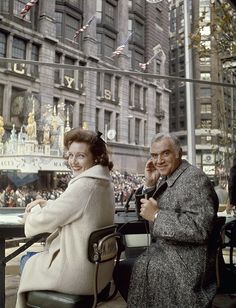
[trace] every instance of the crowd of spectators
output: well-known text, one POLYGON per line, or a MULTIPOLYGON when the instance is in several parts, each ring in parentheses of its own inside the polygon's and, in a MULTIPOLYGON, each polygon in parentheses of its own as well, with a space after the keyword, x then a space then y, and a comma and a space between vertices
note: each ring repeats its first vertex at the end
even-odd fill
MULTIPOLYGON (((47 200, 51 199, 55 199, 59 197, 61 193, 65 190, 66 186, 65 179, 62 186, 59 182, 58 188, 49 190, 43 189, 39 190, 35 189, 33 185, 26 185, 16 188, 13 184, 8 184, 6 188, 0 191, 0 207, 25 207, 29 203, 34 200, 41 198, 43 198, 47 200)), ((116 170, 111 172, 112 180, 114 186, 115 198, 116 205, 124 206, 128 199, 131 194, 143 183, 143 175, 132 174, 125 172, 120 172, 116 170)), ((68 176, 67 180, 68 182, 70 178, 68 176)))

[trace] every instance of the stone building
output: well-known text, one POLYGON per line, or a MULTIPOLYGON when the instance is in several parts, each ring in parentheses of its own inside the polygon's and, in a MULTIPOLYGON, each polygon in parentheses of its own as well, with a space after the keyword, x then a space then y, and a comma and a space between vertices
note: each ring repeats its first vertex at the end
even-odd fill
MULTIPOLYGON (((235 150, 236 114, 235 102, 236 94, 235 88, 225 87, 207 84, 194 83, 193 88, 193 98, 195 129, 194 133, 196 146, 196 164, 210 177, 223 177, 226 181, 230 158, 235 150)), ((192 61, 193 77, 195 79, 205 81, 224 82, 230 84, 235 84, 236 80, 235 70, 229 70, 224 72, 224 64, 222 59, 216 51, 214 39, 210 34, 210 28, 208 24, 202 31, 202 39, 209 52, 204 54, 199 53, 200 48, 196 49, 191 49, 193 62, 192 61)), ((185 77, 185 47, 184 16, 184 0, 174 0, 170 2, 170 75, 185 77)), ((185 152, 187 152, 187 129, 186 92, 185 83, 171 81, 170 84, 171 93, 170 98, 170 131, 174 132, 180 136, 185 152)), ((211 5, 214 1, 206 0, 200 0, 198 1, 186 1, 189 6, 190 14, 187 18, 191 21, 191 31, 193 32, 203 11, 205 14, 204 23, 208 23, 217 24, 214 21, 214 14, 211 9, 211 5)), ((216 5, 220 5, 220 1, 216 1, 216 5)))
MULTIPOLYGON (((169 95, 168 82, 162 80, 121 73, 125 71, 144 72, 168 75, 168 36, 169 32, 168 21, 168 4, 152 4, 142 0, 66 0, 39 0, 22 19, 20 13, 27 0, 1 0, 0 5, 0 57, 44 62, 43 65, 26 64, 22 62, 12 63, 8 61, 0 63, 0 113, 3 117, 5 133, 2 140, 8 141, 14 123, 17 134, 25 132, 29 113, 34 112, 37 128, 37 146, 43 145, 45 127, 50 128, 53 135, 53 127, 63 132, 77 126, 101 131, 108 144, 116 169, 123 171, 142 173, 148 154, 148 148, 151 139, 156 132, 169 131, 169 95), (130 34, 130 38, 121 55, 113 57, 113 52, 126 41, 130 34), (153 58, 145 71, 140 68, 139 63, 144 63, 153 58), (69 67, 51 67, 48 63, 67 64, 69 67), (83 32, 75 33, 90 22, 83 32)), ((41 155, 61 156, 51 144, 49 152, 41 151, 41 155)))

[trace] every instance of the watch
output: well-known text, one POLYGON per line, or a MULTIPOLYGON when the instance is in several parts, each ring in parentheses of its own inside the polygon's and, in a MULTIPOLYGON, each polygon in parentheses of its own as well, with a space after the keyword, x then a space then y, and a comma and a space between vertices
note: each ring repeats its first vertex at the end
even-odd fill
POLYGON ((154 216, 154 223, 155 221, 156 220, 159 213, 159 211, 157 211, 154 216))

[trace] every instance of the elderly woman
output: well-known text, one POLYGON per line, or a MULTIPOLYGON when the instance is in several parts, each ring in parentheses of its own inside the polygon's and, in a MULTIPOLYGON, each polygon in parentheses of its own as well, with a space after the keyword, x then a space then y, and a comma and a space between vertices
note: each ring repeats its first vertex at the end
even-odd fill
MULTIPOLYGON (((64 143, 67 151, 66 154, 68 164, 74 176, 69 183, 68 187, 62 195, 56 200, 49 200, 39 199, 34 201, 27 205, 24 218, 25 222, 25 233, 27 237, 46 232, 51 233, 46 242, 44 251, 36 254, 28 259, 23 270, 20 283, 16 307, 25 307, 25 292, 32 290, 51 290, 73 294, 93 294, 93 264, 88 261, 87 254, 87 244, 90 233, 96 229, 112 224, 114 215, 114 196, 109 172, 113 165, 109 160, 106 145, 100 136, 92 131, 75 128, 66 133, 64 143), (38 206, 39 210, 35 210, 38 206)), ((99 291, 103 289, 111 279, 110 275, 112 263, 103 265, 107 268, 107 275, 100 276, 99 291)))

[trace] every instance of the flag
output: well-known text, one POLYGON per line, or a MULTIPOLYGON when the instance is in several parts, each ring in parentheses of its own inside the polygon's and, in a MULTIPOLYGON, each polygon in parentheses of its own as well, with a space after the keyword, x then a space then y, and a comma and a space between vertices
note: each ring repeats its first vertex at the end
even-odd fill
POLYGON ((156 53, 145 63, 139 63, 139 67, 144 70, 146 70, 147 66, 150 65, 151 61, 157 56, 157 53, 156 53))
POLYGON ((27 3, 21 11, 20 14, 22 17, 23 19, 27 13, 38 1, 39 0, 31 0, 28 2, 27 3))
POLYGON ((78 37, 81 32, 84 32, 91 23, 96 17, 97 16, 93 15, 84 26, 76 31, 74 36, 74 40, 78 37))
POLYGON ((117 56, 123 53, 123 51, 125 47, 128 43, 131 36, 132 36, 133 32, 132 31, 122 45, 118 46, 114 52, 112 53, 112 57, 117 56))

